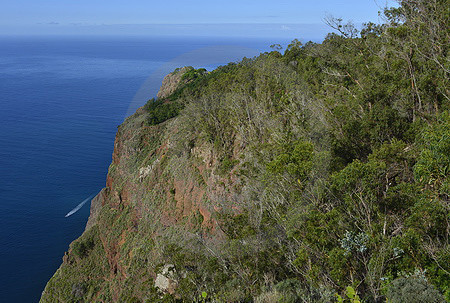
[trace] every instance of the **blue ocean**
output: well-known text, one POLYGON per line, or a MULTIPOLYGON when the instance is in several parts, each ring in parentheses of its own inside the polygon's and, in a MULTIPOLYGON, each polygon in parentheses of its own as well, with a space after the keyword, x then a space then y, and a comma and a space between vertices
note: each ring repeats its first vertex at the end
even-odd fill
POLYGON ((61 37, 0 37, 0 223, 0 302, 38 302, 46 283, 62 262, 62 257, 69 244, 83 232, 89 213, 89 203, 70 216, 64 217, 78 204, 104 187, 108 167, 111 161, 115 133, 119 124, 138 107, 155 95, 164 75, 178 66, 188 65, 210 69, 244 57, 251 57, 268 50, 272 43, 284 44, 289 41, 200 37, 61 37))

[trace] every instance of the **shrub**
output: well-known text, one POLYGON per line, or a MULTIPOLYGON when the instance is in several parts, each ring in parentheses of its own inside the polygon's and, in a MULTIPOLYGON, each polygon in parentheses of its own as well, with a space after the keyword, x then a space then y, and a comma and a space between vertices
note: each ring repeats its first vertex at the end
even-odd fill
POLYGON ((414 276, 408 277, 402 277, 397 279, 392 282, 388 290, 387 296, 388 298, 388 302, 395 303, 444 303, 445 301, 444 297, 430 284, 422 277, 414 276))
POLYGON ((145 108, 149 113, 149 121, 150 125, 156 125, 176 116, 177 116, 183 107, 181 103, 173 101, 169 102, 164 100, 159 99, 155 100, 156 99, 151 99, 146 104, 145 108))
POLYGON ((93 249, 95 242, 93 236, 94 235, 89 235, 85 238, 81 238, 76 241, 72 244, 72 251, 77 257, 82 258, 86 257, 89 253, 89 251, 93 249))

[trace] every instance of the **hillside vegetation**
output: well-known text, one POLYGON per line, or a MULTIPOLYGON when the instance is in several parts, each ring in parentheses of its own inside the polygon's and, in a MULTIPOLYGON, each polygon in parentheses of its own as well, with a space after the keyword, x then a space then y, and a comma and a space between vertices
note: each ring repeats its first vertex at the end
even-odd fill
POLYGON ((449 226, 450 178, 449 24, 450 4, 447 0, 404 0, 399 7, 385 10, 385 24, 367 23, 359 31, 351 24, 330 17, 327 21, 337 32, 329 34, 321 44, 293 41, 283 53, 277 50, 220 67, 210 73, 185 67, 178 88, 168 96, 151 100, 119 127, 106 187, 93 202, 90 224, 83 235, 72 244, 61 266, 45 289, 41 302, 428 302, 450 302, 450 267, 449 226))

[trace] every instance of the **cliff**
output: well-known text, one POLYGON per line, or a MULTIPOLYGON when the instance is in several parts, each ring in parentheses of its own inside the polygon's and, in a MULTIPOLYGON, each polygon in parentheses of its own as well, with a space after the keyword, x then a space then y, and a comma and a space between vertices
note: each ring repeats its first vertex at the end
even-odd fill
POLYGON ((440 22, 446 18, 426 15, 444 12, 446 7, 421 11, 422 7, 396 9, 386 16, 393 22, 382 26, 367 24, 357 38, 351 25, 337 26, 344 33, 328 35, 322 44, 292 42, 283 54, 275 51, 220 67, 208 74, 204 69, 182 68, 166 77, 157 99, 150 100, 118 128, 105 188, 92 201, 90 218, 82 236, 71 244, 61 266, 48 283, 40 302, 335 302, 386 302, 443 302, 450 299, 449 252, 450 126, 449 77, 443 66, 448 58, 448 37, 427 29, 426 24, 445 27, 440 22), (436 18, 440 21, 418 24, 419 20, 436 18), (402 12, 405 23, 399 24, 395 16, 402 12))
MULTIPOLYGON (((212 214, 220 208, 229 208, 234 204, 239 204, 240 195, 234 191, 225 189, 239 187, 239 178, 220 176, 216 174, 218 160, 210 143, 204 142, 198 146, 187 146, 184 138, 179 138, 181 125, 179 121, 167 121, 158 125, 148 125, 149 112, 143 107, 119 126, 115 139, 113 155, 105 186, 91 202, 91 210, 85 231, 82 236, 71 244, 69 251, 64 254, 63 263, 46 287, 40 302, 67 302, 72 300, 113 302, 122 302, 133 297, 140 298, 147 297, 149 293, 158 294, 154 284, 159 267, 166 262, 165 250, 171 248, 164 248, 166 239, 180 244, 192 241, 203 241, 212 245, 224 236, 212 214)), ((176 86, 183 81, 179 75, 189 69, 183 68, 166 77, 158 95, 163 97, 171 94, 176 86)))

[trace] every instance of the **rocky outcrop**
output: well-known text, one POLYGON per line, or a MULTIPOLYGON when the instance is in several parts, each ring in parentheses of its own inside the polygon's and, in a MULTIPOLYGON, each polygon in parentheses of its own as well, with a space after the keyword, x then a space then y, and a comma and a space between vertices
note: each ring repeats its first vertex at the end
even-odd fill
POLYGON ((158 99, 159 98, 164 98, 168 96, 174 92, 179 86, 181 81, 182 81, 182 77, 187 70, 188 72, 189 68, 187 67, 183 67, 178 69, 177 69, 173 72, 165 76, 162 82, 161 88, 157 94, 158 99))
POLYGON ((159 289, 162 292, 166 292, 172 294, 174 294, 178 284, 175 277, 175 273, 176 271, 174 265, 170 264, 165 264, 161 272, 157 276, 155 280, 155 287, 159 289))

